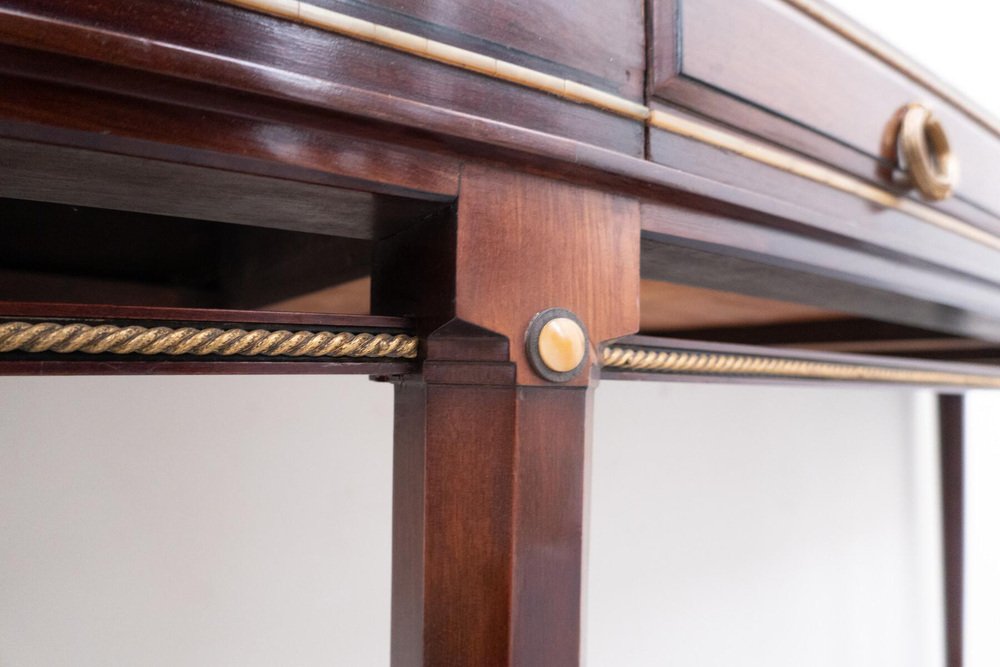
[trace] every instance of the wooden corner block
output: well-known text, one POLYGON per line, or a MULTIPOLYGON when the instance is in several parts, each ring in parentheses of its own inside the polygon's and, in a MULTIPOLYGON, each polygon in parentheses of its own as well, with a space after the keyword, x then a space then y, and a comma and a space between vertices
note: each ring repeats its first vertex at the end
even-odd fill
MULTIPOLYGON (((518 385, 545 385, 550 383, 533 370, 527 350, 529 324, 538 313, 550 309, 565 309, 578 318, 593 345, 639 330, 639 278, 640 214, 637 200, 544 177, 484 167, 468 166, 464 170, 457 215, 455 314, 458 318, 509 338, 511 359, 518 365, 518 385)), ((585 385, 589 379, 583 372, 563 386, 585 385)))

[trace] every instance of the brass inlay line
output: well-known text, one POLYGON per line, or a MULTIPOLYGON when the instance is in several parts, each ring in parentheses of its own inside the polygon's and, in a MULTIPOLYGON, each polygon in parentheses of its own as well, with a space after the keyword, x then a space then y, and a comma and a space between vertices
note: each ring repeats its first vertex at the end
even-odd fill
POLYGON ((921 385, 950 385, 974 388, 1000 388, 1000 376, 982 374, 927 370, 841 362, 833 362, 773 357, 760 355, 610 346, 603 349, 602 367, 627 371, 744 377, 812 379, 820 380, 878 382, 921 385))
POLYGON ((828 186, 884 207, 896 209, 918 219, 996 250, 1000 250, 1000 237, 914 200, 899 196, 840 170, 788 151, 664 111, 652 110, 647 106, 567 79, 563 79, 478 53, 363 20, 297 0, 218 0, 224 3, 250 9, 453 66, 607 111, 738 154, 752 160, 828 186))
POLYGON ((383 358, 415 358, 417 350, 417 338, 402 334, 333 332, 329 331, 279 331, 187 327, 173 328, 162 326, 148 328, 141 326, 91 325, 83 323, 31 323, 15 321, 0 323, 0 352, 102 353, 152 355, 212 355, 254 357, 259 356, 383 358))

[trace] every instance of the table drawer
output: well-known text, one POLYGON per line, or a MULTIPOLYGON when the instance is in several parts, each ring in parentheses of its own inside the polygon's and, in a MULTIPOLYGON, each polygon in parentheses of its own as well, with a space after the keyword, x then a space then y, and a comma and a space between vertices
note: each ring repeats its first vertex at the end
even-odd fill
POLYGON ((996 188, 996 165, 1000 159, 1000 130, 987 115, 963 102, 942 84, 904 60, 896 60, 888 48, 821 4, 808 0, 652 0, 652 52, 648 91, 653 102, 660 100, 717 120, 886 186, 903 190, 907 186, 898 167, 896 136, 901 109, 916 102, 930 110, 945 130, 951 153, 962 167, 953 196, 995 213, 1000 212, 1000 188, 996 188))

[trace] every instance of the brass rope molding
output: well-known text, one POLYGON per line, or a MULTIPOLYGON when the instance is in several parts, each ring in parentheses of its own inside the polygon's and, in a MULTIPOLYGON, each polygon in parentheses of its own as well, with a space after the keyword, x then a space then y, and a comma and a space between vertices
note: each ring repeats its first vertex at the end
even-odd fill
MULTIPOLYGON (((895 209, 942 229, 1000 251, 1000 237, 918 201, 895 194, 847 172, 793 152, 663 110, 652 110, 646 105, 582 84, 468 50, 297 0, 217 0, 224 4, 236 6, 380 46, 501 80, 619 115, 665 131, 733 152, 757 162, 833 188, 883 207, 895 209)), ((814 4, 806 0, 784 0, 834 29, 844 23, 817 14, 814 4)), ((959 104, 953 96, 945 98, 974 118, 982 119, 967 107, 959 104)), ((926 80, 917 79, 918 83, 928 84, 926 80)), ((912 68, 904 72, 912 76, 912 68)))
POLYGON ((119 326, 108 324, 65 323, 12 321, 0 323, 0 352, 18 351, 31 353, 52 352, 63 354, 78 352, 90 354, 187 355, 256 356, 382 358, 416 358, 418 339, 404 334, 321 331, 256 330, 157 326, 148 328, 136 325, 119 326))
POLYGON ((922 385, 952 385, 973 388, 1000 388, 1000 376, 849 363, 774 357, 746 354, 609 346, 604 348, 601 363, 604 368, 653 373, 760 377, 875 382, 922 385))
MULTIPOLYGON (((10 321, 0 323, 0 352, 165 355, 211 355, 243 357, 380 358, 415 359, 419 339, 405 334, 326 331, 296 331, 207 327, 203 328, 101 324, 10 321)), ((1000 376, 994 375, 896 367, 881 365, 774 357, 752 354, 628 347, 611 344, 602 350, 601 367, 614 370, 670 374, 706 375, 872 382, 923 385, 951 385, 972 388, 1000 388, 1000 376)))

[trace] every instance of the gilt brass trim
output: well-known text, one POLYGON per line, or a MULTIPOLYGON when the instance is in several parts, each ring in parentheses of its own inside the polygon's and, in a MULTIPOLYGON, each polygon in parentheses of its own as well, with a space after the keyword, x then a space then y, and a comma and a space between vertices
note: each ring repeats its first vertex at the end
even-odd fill
MULTIPOLYGON (((234 5, 382 46, 512 83, 578 103, 588 105, 726 150, 763 164, 836 189, 884 207, 895 209, 939 228, 1000 251, 1000 237, 919 202, 899 196, 852 175, 795 153, 660 110, 651 110, 648 106, 587 86, 464 49, 295 0, 217 0, 225 4, 234 5)), ((784 0, 801 8, 813 5, 802 0, 784 0)))
POLYGON ((353 333, 338 331, 316 331, 256 330, 158 326, 149 328, 135 325, 120 326, 107 324, 66 323, 13 321, 0 323, 0 352, 57 353, 164 355, 210 355, 252 357, 287 357, 416 358, 417 338, 402 334, 376 333, 353 333))
POLYGON ((751 354, 613 346, 604 347, 602 354, 602 365, 605 369, 654 373, 779 379, 822 380, 848 382, 868 382, 931 386, 955 386, 969 388, 1000 388, 1000 376, 994 375, 896 367, 883 365, 825 361, 751 354))

